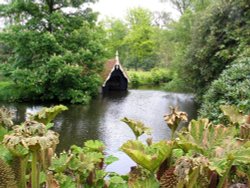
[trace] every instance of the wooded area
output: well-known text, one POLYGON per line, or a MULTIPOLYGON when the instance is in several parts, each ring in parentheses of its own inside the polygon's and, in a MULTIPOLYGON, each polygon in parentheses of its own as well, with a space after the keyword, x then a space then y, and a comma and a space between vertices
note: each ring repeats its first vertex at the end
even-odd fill
MULTIPOLYGON (((128 125, 136 139, 126 140, 119 149, 129 156, 136 166, 133 166, 128 174, 123 175, 107 171, 106 167, 119 159, 111 155, 107 155, 104 143, 97 140, 86 141, 81 146, 72 145, 68 151, 56 154, 56 146, 59 142, 59 134, 53 130, 53 120, 60 113, 69 109, 62 105, 42 109, 34 114, 26 114, 24 122, 17 126, 13 121, 14 112, 4 107, 0 107, 0 187, 17 188, 38 187, 63 188, 78 187, 107 188, 199 188, 250 187, 250 9, 249 0, 161 0, 162 3, 171 2, 182 16, 177 20, 173 20, 168 12, 154 12, 141 8, 130 9, 125 20, 109 19, 98 22, 98 14, 85 6, 87 2, 95 2, 95 0, 9 0, 0 4, 0 17, 5 20, 5 26, 0 33, 0 100, 10 102, 38 101, 88 104, 93 97, 98 96, 98 90, 103 82, 101 78, 105 62, 115 56, 115 50, 119 50, 121 63, 128 71, 132 88, 145 84, 162 86, 166 91, 190 93, 194 95, 199 107, 197 120, 191 120, 188 126, 184 126, 180 123, 188 121, 187 113, 180 110, 176 107, 171 107, 169 113, 163 117, 171 137, 157 142, 152 138, 151 130, 140 121, 124 117, 121 121, 128 125), (144 141, 140 140, 146 134, 144 141)), ((127 78, 116 61, 117 70, 110 73, 115 76, 107 82, 107 86, 115 90, 119 89, 117 79, 127 89, 127 78)), ((120 100, 116 100, 110 116, 116 115, 120 100)), ((94 125, 104 134, 109 131, 94 125)), ((75 133, 82 124, 78 124, 73 127, 75 133)), ((144 105, 139 106, 145 111, 144 105)), ((88 135, 94 132, 86 131, 88 135)), ((76 111, 80 111, 75 104, 76 111)), ((170 97, 164 93, 164 97, 170 97)), ((107 101, 103 100, 107 106, 107 101)))
POLYGON ((213 119, 220 113, 219 104, 232 104, 236 105, 245 112, 249 111, 249 92, 250 88, 249 79, 249 20, 250 14, 248 0, 222 0, 218 1, 212 0, 169 0, 181 14, 180 20, 173 20, 168 12, 151 12, 147 9, 139 8, 130 9, 124 21, 111 18, 97 22, 98 15, 89 8, 82 8, 80 5, 90 2, 85 0, 77 1, 48 0, 39 2, 18 0, 0 6, 0 17, 5 18, 6 26, 0 33, 1 61, 1 100, 14 101, 62 101, 74 103, 87 103, 98 93, 98 89, 103 81, 100 76, 105 61, 115 56, 115 51, 119 50, 121 64, 126 68, 131 79, 131 86, 137 86, 144 83, 139 72, 150 71, 147 84, 164 84, 165 90, 170 91, 190 92, 195 94, 198 102, 201 106, 200 113, 213 119))

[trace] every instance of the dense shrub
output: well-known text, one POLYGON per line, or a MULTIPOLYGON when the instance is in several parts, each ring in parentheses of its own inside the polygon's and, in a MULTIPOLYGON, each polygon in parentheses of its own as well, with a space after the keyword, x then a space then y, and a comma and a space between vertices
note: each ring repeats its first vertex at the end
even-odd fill
POLYGON ((43 1, 39 2, 33 1, 7 1, 10 3, 1 4, 0 9, 1 16, 13 19, 0 33, 0 57, 5 63, 0 67, 0 71, 4 72, 6 77, 12 81, 24 94, 18 96, 18 100, 23 100, 61 101, 75 103, 87 103, 92 97, 98 93, 98 88, 100 84, 99 74, 102 68, 102 63, 105 56, 105 51, 103 46, 104 40, 104 32, 101 26, 96 25, 97 15, 89 9, 84 10, 79 6, 87 1, 81 0, 78 1, 43 1), (71 13, 62 10, 70 6, 75 6, 75 11, 71 13))
POLYGON ((207 92, 203 97, 203 103, 199 112, 201 117, 207 117, 217 123, 224 120, 223 114, 220 109, 219 106, 224 104, 235 105, 245 112, 250 112, 250 57, 244 57, 234 60, 233 65, 224 70, 220 77, 211 84, 211 86, 207 92))
POLYGON ((198 99, 201 99, 202 95, 206 92, 212 82, 216 79, 218 79, 223 70, 235 60, 244 49, 249 48, 250 40, 249 26, 250 14, 249 0, 229 0, 227 1, 217 1, 210 7, 209 7, 204 11, 197 15, 192 30, 192 39, 188 48, 184 64, 183 72, 181 75, 193 91, 193 92, 197 94, 198 99))

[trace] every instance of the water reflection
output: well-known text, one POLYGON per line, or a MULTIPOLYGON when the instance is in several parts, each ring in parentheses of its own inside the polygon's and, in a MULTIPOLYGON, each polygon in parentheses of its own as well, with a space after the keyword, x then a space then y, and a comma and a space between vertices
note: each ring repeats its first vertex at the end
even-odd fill
MULTIPOLYGON (((189 118, 194 118, 196 115, 196 108, 191 95, 184 94, 170 93, 152 90, 130 90, 127 92, 119 93, 115 92, 99 97, 86 106, 80 105, 68 105, 69 110, 64 112, 57 117, 55 121, 55 125, 53 129, 60 134, 60 143, 57 148, 60 151, 67 149, 73 144, 82 145, 84 141, 91 139, 101 139, 107 146, 106 151, 108 154, 112 154, 120 158, 120 160, 109 167, 107 170, 114 171, 123 174, 128 172, 130 167, 133 163, 127 156, 118 150, 121 145, 127 140, 135 138, 132 132, 124 123, 119 120, 125 117, 132 118, 142 121, 152 129, 152 135, 155 141, 163 139, 168 139, 170 136, 170 131, 163 120, 163 116, 165 113, 169 113, 169 106, 174 106, 178 105, 180 110, 188 112, 189 118)), ((16 111, 16 118, 18 122, 24 121, 26 117, 25 115, 27 112, 32 113, 38 111, 41 107, 50 105, 24 104, 4 104, 16 111)), ((145 136, 140 139, 145 140, 145 136)))

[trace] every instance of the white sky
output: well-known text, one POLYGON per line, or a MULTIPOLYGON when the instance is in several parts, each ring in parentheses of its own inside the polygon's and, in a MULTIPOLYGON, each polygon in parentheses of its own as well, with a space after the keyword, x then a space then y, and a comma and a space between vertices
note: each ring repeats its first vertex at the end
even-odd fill
MULTIPOLYGON (((99 0, 98 2, 90 6, 92 7, 94 11, 100 12, 99 19, 100 20, 101 20, 107 17, 112 17, 120 19, 124 19, 127 13, 128 9, 133 8, 140 7, 149 9, 151 11, 161 11, 170 12, 173 19, 178 19, 180 15, 176 9, 174 9, 173 5, 167 2, 163 3, 160 2, 160 0, 99 0)), ((3 20, 0 19, 0 28, 1 28, 3 24, 3 20)), ((4 0, 0 0, 0 4, 4 2, 4 0)))
POLYGON ((121 19, 125 18, 126 12, 127 14, 128 9, 138 7, 146 8, 152 11, 164 11, 169 12, 171 13, 171 17, 175 19, 178 19, 180 15, 173 7, 174 6, 167 2, 161 4, 160 0, 98 0, 100 1, 96 3, 92 6, 93 10, 100 12, 100 19, 102 19, 106 17, 106 16, 111 17, 113 17, 121 19))

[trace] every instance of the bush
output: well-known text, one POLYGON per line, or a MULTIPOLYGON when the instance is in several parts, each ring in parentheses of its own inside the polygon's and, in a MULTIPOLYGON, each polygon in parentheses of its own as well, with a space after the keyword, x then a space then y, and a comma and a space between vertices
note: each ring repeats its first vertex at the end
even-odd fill
POLYGON ((168 82, 173 79, 172 78, 170 75, 168 70, 161 68, 155 68, 150 71, 128 71, 128 74, 130 81, 131 86, 133 87, 146 86, 144 85, 151 86, 160 85, 160 84, 168 82))
POLYGON ((204 11, 197 15, 197 19, 195 19, 192 29, 192 39, 189 46, 188 45, 185 61, 183 62, 184 66, 182 75, 181 75, 186 82, 195 93, 199 102, 202 97, 207 91, 213 81, 219 78, 224 69, 232 62, 237 59, 243 50, 249 47, 250 42, 249 23, 250 16, 249 1, 245 0, 229 0, 227 1, 216 1, 209 7, 204 11))
POLYGON ((200 116, 204 117, 208 117, 208 118, 216 123, 220 123, 225 120, 223 114, 218 106, 227 104, 230 105, 235 105, 241 110, 245 112, 245 113, 250 112, 250 58, 248 57, 243 58, 241 57, 233 62, 233 65, 224 70, 220 77, 212 83, 208 91, 203 97, 203 103, 200 110, 199 109, 200 116))
POLYGON ((157 84, 164 83, 171 81, 172 79, 169 74, 169 71, 165 69, 163 69, 155 68, 151 70, 151 72, 152 80, 153 84, 157 84))

